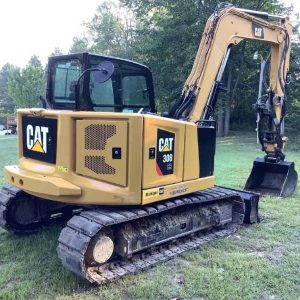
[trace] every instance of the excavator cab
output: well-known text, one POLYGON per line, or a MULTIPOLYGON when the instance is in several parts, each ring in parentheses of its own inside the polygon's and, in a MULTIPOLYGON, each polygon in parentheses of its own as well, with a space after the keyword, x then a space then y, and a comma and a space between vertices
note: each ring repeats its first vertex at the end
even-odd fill
POLYGON ((45 99, 42 99, 44 108, 59 110, 94 111, 103 112, 113 112, 133 113, 141 111, 153 113, 156 111, 155 107, 152 74, 148 67, 135 62, 114 57, 96 55, 87 52, 49 57, 48 66, 47 87, 45 99), (98 66, 103 66, 102 75, 99 73, 98 66), (103 78, 104 72, 107 76, 103 78))

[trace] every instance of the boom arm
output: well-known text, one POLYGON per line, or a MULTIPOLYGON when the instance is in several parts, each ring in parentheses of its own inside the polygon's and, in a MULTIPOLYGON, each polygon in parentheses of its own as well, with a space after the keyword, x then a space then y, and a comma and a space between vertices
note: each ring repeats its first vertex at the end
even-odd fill
MULTIPOLYGON (((270 84, 269 88, 270 94, 267 106, 270 108, 268 114, 272 120, 267 133, 263 131, 260 139, 264 151, 277 157, 279 152, 281 153, 285 139, 282 139, 282 126, 284 115, 285 89, 285 81, 289 66, 290 46, 290 37, 292 29, 291 23, 285 18, 277 17, 277 23, 271 23, 244 12, 243 10, 233 7, 228 7, 218 12, 215 12, 208 20, 204 32, 194 63, 192 70, 185 83, 181 98, 171 113, 171 117, 179 119, 184 118, 192 122, 196 122, 200 120, 210 119, 214 110, 216 94, 218 89, 219 81, 225 68, 231 45, 236 45, 244 40, 249 40, 267 43, 271 45, 271 55, 270 84)), ((263 14, 263 18, 269 15, 263 14)))

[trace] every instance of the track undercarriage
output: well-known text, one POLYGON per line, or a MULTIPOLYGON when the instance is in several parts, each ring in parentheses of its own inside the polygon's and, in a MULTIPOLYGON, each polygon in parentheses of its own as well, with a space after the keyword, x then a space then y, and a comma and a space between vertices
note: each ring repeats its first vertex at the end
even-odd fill
POLYGON ((145 206, 107 207, 102 206, 78 207, 35 198, 12 186, 5 186, 0 193, 0 225, 6 229, 19 234, 35 231, 42 225, 54 220, 71 218, 61 232, 57 249, 58 255, 63 265, 69 270, 93 283, 101 284, 149 267, 159 262, 164 261, 187 250, 195 248, 210 241, 230 234, 236 231, 245 218, 245 204, 237 191, 216 187, 154 204, 145 206), (32 211, 24 215, 25 208, 27 204, 26 211, 32 211))
POLYGON ((23 234, 36 232, 44 225, 61 220, 68 220, 76 213, 77 213, 83 209, 82 207, 71 205, 64 203, 56 202, 38 198, 30 195, 18 188, 11 185, 5 185, 0 192, 0 226, 9 231, 16 234, 23 234))

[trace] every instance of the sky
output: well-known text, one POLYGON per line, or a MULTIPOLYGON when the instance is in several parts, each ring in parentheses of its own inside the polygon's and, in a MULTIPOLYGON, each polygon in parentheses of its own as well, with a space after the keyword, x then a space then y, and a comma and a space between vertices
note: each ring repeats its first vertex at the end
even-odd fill
MULTIPOLYGON (((33 54, 37 55, 45 66, 48 56, 52 53, 55 47, 59 47, 64 53, 67 53, 72 43, 73 37, 80 35, 83 31, 82 22, 91 20, 96 10, 97 5, 101 4, 105 0, 5 0, 1 0, 0 5, 0 67, 7 62, 22 67, 26 65, 33 54)), ((295 12, 300 14, 300 0, 284 0, 283 2, 287 5, 294 2, 295 12)))
POLYGON ((64 53, 67 53, 72 42, 73 37, 83 32, 82 21, 90 21, 95 13, 97 5, 101 4, 101 0, 41 0, 2 0, 0 3, 0 67, 7 62, 20 66, 25 66, 33 54, 37 54, 44 65, 48 56, 52 53, 55 47, 59 47, 64 53))

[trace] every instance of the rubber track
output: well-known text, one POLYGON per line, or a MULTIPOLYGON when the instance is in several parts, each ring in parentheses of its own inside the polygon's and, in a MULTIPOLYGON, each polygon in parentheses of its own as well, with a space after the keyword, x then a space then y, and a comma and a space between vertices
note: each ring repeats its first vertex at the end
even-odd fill
POLYGON ((230 224, 221 229, 215 229, 208 231, 204 231, 201 236, 192 236, 176 240, 176 244, 167 244, 141 253, 134 254, 129 260, 125 261, 117 260, 107 264, 98 268, 92 268, 88 271, 93 280, 92 283, 103 284, 116 280, 127 275, 135 273, 143 270, 155 265, 155 264, 166 261, 181 254, 186 251, 198 248, 206 243, 214 241, 220 238, 226 237, 234 233, 239 229, 239 225, 230 224))
POLYGON ((13 231, 14 233, 18 233, 18 230, 14 230, 14 229, 10 227, 9 223, 7 221, 7 215, 8 207, 15 197, 19 196, 19 195, 24 192, 20 189, 12 185, 6 185, 1 189, 0 194, 0 226, 9 231, 13 231))
MULTIPOLYGON (((22 190, 12 185, 5 185, 0 191, 0 227, 15 234, 27 234, 34 233, 38 231, 45 225, 51 224, 49 222, 55 221, 66 220, 66 216, 64 214, 66 211, 64 207, 55 209, 56 215, 52 216, 50 213, 49 216, 42 218, 39 222, 31 223, 35 226, 30 228, 26 227, 20 227, 20 224, 17 228, 9 219, 8 212, 10 205, 16 198, 21 196, 24 197, 24 201, 26 201, 26 197, 33 197, 26 193, 22 190)), ((41 205, 45 205, 40 198, 38 200, 41 205)), ((79 206, 73 209, 85 209, 79 206)), ((53 209, 51 208, 48 210, 50 211, 53 209)), ((68 219, 71 217, 69 215, 68 219)))
MULTIPOLYGON (((85 254, 92 238, 100 231, 107 227, 150 216, 178 207, 191 204, 209 203, 224 199, 231 199, 239 206, 243 207, 242 201, 238 193, 233 191, 219 187, 215 187, 178 198, 140 207, 128 207, 100 208, 81 212, 80 215, 72 217, 65 228, 61 232, 57 249, 58 255, 63 265, 69 270, 93 283, 102 284, 126 275, 146 268, 159 262, 170 258, 189 249, 192 249, 216 238, 230 234, 237 230, 238 225, 234 225, 226 226, 225 229, 213 230, 207 235, 199 237, 192 237, 190 241, 186 243, 185 238, 175 240, 181 245, 172 246, 172 242, 167 244, 156 247, 156 253, 149 254, 149 249, 133 255, 131 261, 120 261, 119 258, 112 258, 111 261, 98 267, 90 267, 85 264, 85 254)), ((242 207, 238 214, 239 223, 243 222, 244 211, 242 207)))

